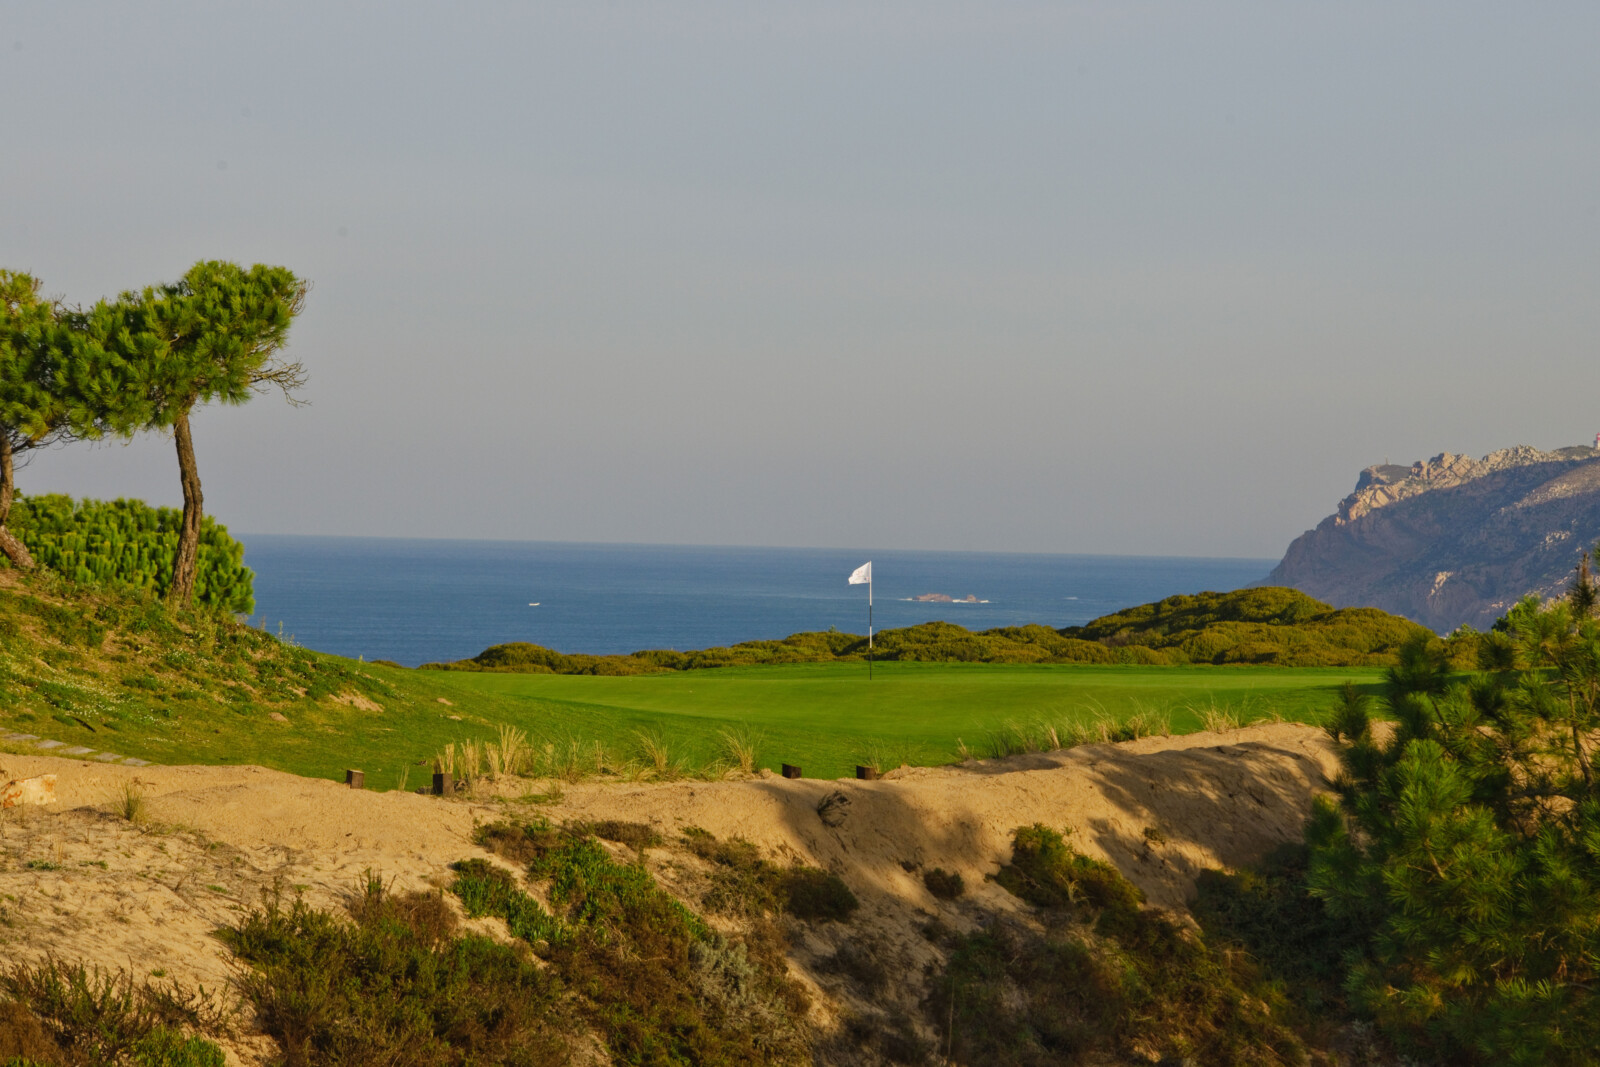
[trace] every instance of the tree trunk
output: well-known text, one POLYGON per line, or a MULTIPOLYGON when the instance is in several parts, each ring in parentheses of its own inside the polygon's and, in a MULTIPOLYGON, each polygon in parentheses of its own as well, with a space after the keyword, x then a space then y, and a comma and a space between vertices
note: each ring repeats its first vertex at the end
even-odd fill
POLYGON ((188 412, 183 412, 173 424, 184 500, 181 531, 174 562, 172 580, 167 593, 169 603, 176 606, 187 606, 192 600, 197 567, 199 538, 203 511, 203 499, 189 425, 188 412))
POLYGON ((14 496, 14 459, 12 442, 8 433, 0 431, 0 550, 18 569, 31 570, 34 566, 34 562, 26 546, 7 529, 6 525, 14 496))

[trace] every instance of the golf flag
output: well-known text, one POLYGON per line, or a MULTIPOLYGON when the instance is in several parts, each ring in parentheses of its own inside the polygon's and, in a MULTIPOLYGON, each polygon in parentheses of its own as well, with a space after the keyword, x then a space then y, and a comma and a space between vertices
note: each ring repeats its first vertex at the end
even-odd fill
POLYGON ((870 584, 872 580, 872 563, 869 561, 853 571, 849 577, 848 584, 870 584))

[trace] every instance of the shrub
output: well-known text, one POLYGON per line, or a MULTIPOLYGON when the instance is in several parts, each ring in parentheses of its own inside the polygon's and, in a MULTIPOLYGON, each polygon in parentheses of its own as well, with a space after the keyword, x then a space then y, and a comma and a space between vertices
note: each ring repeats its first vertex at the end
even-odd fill
POLYGON ((1143 894, 1110 865, 1079 854, 1067 844, 1059 832, 1039 824, 1014 830, 1012 861, 995 876, 995 880, 1013 894, 1037 906, 1056 908, 1078 906, 1124 912, 1136 911, 1143 904, 1143 894))
POLYGON ((722 843, 701 828, 688 828, 684 840, 690 851, 713 864, 712 884, 702 903, 711 911, 748 918, 787 913, 799 919, 846 921, 860 904, 844 882, 830 872, 802 865, 782 867, 762 859, 756 846, 739 838, 722 843))
POLYGON ((925 1004, 930 1022, 941 1030, 954 1063, 1010 1065, 1099 1063, 1113 1050, 1125 1059, 1260 1065, 1300 1064, 1307 1057, 1302 1042, 1285 1023, 1285 1003, 1276 988, 1261 979, 1248 955, 1225 945, 1220 950, 1155 909, 1141 908, 1139 891, 1110 866, 1077 855, 1056 832, 1035 825, 1015 830, 1012 860, 996 879, 1006 888, 1047 911, 1045 931, 995 922, 977 933, 953 939, 948 963, 925 1004), (1073 921, 1094 919, 1092 930, 1073 921))
MULTIPOLYGON (((1396 724, 1382 735, 1370 729, 1365 707, 1348 699, 1332 722, 1343 772, 1335 782, 1338 801, 1318 803, 1308 827, 1310 889, 1355 941, 1344 983, 1355 1009, 1370 1015, 1403 1050, 1429 1060, 1469 1063, 1589 1064, 1600 1044, 1600 967, 1593 949, 1600 902, 1600 783, 1596 783, 1594 739, 1600 728, 1600 630, 1590 589, 1550 608, 1519 602, 1491 635, 1476 635, 1486 673, 1465 679, 1450 674, 1455 649, 1436 639, 1419 639, 1404 647, 1389 674, 1386 705, 1396 724)), ((1587 585, 1586 564, 1577 584, 1587 585)))
POLYGON ((788 914, 803 920, 846 921, 859 906, 857 898, 839 877, 831 872, 804 866, 795 866, 782 870, 780 882, 788 914))
POLYGON ((215 1044, 192 1032, 225 1033, 229 1024, 228 1012, 204 991, 191 991, 172 984, 136 983, 128 972, 110 972, 48 959, 36 965, 16 964, 0 976, 0 994, 12 999, 0 1008, 0 1053, 43 1064, 88 1065, 95 1067, 222 1067, 222 1053, 215 1044))
MULTIPOLYGON (((137 500, 77 501, 59 494, 17 498, 7 525, 27 546, 38 564, 80 584, 95 586, 118 584, 165 593, 169 584, 182 518, 179 509, 152 508, 137 500)), ((208 516, 202 518, 195 602, 225 611, 247 615, 254 611, 252 572, 243 564, 244 547, 208 516)))
POLYGON ((935 897, 942 900, 953 900, 961 897, 965 890, 963 879, 959 873, 946 871, 942 868, 932 868, 924 872, 923 879, 925 887, 935 897))
POLYGON ((489 1062, 525 1067, 568 1062, 557 983, 510 948, 478 935, 451 936, 440 925, 436 905, 410 897, 392 897, 370 881, 356 904, 357 921, 310 908, 297 898, 286 910, 276 896, 221 935, 249 970, 238 983, 267 1030, 282 1045, 288 1067, 307 1065, 394 1065, 398 1067, 489 1062))
POLYGON ((471 914, 498 914, 542 955, 579 999, 580 1011, 602 1037, 613 1062, 725 1065, 752 1063, 797 1063, 810 1059, 797 1020, 805 1005, 804 992, 787 977, 781 955, 766 942, 734 940, 717 933, 658 886, 642 865, 615 863, 601 844, 578 827, 554 833, 542 825, 517 837, 502 827, 482 836, 532 853, 529 875, 546 883, 553 914, 542 921, 559 924, 561 935, 535 941, 515 918, 539 907, 505 872, 479 859, 458 863, 455 890, 471 914))
MULTIPOLYGON (((1055 630, 1038 624, 974 632, 944 621, 878 632, 873 653, 878 660, 1005 663, 1080 663, 1150 665, 1198 663, 1264 663, 1305 666, 1389 665, 1404 642, 1428 631, 1411 621, 1373 609, 1338 609, 1285 587, 1177 596, 1106 616, 1082 626, 1055 630)), ((629 675, 653 671, 865 659, 867 638, 831 632, 795 634, 778 641, 754 641, 692 652, 642 651, 623 656, 570 655, 522 642, 492 646, 474 659, 423 666, 438 669, 629 675)), ((753 754, 739 744, 733 762, 753 766, 753 754)))

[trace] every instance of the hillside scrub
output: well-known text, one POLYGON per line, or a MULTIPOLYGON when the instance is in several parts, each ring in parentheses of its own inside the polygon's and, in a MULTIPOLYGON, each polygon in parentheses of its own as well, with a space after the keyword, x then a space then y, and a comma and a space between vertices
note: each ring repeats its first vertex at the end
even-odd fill
MULTIPOLYGON (((1373 609, 1337 609, 1291 589, 1258 588, 1231 592, 1176 596, 1097 619, 1087 625, 1056 630, 1040 624, 974 632, 945 621, 882 631, 874 637, 873 657, 880 661, 1000 663, 1167 664, 1261 664, 1320 667, 1391 665, 1402 643, 1429 632, 1408 620, 1373 609)), ((862 636, 829 631, 798 633, 776 641, 754 641, 697 651, 645 650, 626 655, 565 654, 523 641, 497 645, 468 660, 422 665, 426 669, 604 675, 625 675, 734 666, 865 660, 868 640, 862 636)))
POLYGON ((618 863, 585 827, 558 829, 546 822, 493 824, 480 829, 478 842, 504 856, 523 860, 528 879, 544 886, 553 911, 547 912, 502 869, 479 859, 458 862, 452 891, 461 899, 469 916, 493 915, 505 920, 511 932, 544 959, 573 993, 579 1011, 619 1063, 772 1064, 809 1062, 808 1041, 802 1021, 807 1000, 803 990, 786 975, 782 943, 771 926, 757 922, 748 936, 722 934, 659 887, 641 863, 618 863))
POLYGON ((570 1062, 569 1038, 575 1027, 564 1004, 562 983, 511 948, 483 936, 457 933, 455 915, 435 893, 391 894, 376 877, 369 879, 347 917, 274 897, 219 936, 247 968, 239 983, 247 1001, 256 1009, 267 1033, 280 1043, 286 1066, 399 1067, 493 1063, 519 1067, 540 1067, 570 1062))
POLYGON ((1249 955, 1226 943, 1215 945, 1160 910, 1144 907, 1142 893, 1110 865, 1077 853, 1058 831, 1037 824, 1014 831, 1012 859, 994 878, 1007 890, 1037 908, 1042 927, 994 919, 976 932, 947 938, 948 962, 924 1001, 928 1020, 939 1032, 951 1063, 1019 1065, 1099 1063, 1111 1049, 1129 1060, 1254 1065, 1299 1064, 1310 1059, 1306 1044, 1288 1023, 1290 1011, 1280 991, 1265 979, 1249 955))
POLYGON ((24 576, 0 572, 0 719, 6 726, 116 744, 117 734, 159 732, 181 735, 213 731, 275 708, 303 706, 351 693, 380 698, 390 695, 390 687, 346 661, 317 654, 240 623, 226 611, 200 608, 174 613, 150 590, 80 585, 45 572, 24 576))
POLYGON ((228 1034, 233 1017, 225 1005, 202 990, 185 990, 169 982, 137 981, 125 971, 111 973, 49 959, 37 964, 14 964, 0 974, 0 1065, 14 1067, 224 1067, 223 1051, 207 1037, 228 1034))

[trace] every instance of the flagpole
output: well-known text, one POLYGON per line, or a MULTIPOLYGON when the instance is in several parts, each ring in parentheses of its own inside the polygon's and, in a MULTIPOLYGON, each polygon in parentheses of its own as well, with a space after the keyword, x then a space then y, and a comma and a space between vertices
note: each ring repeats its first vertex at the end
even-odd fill
POLYGON ((869 654, 868 658, 869 668, 869 682, 872 677, 873 628, 872 621, 872 612, 873 590, 872 582, 869 576, 869 654))

